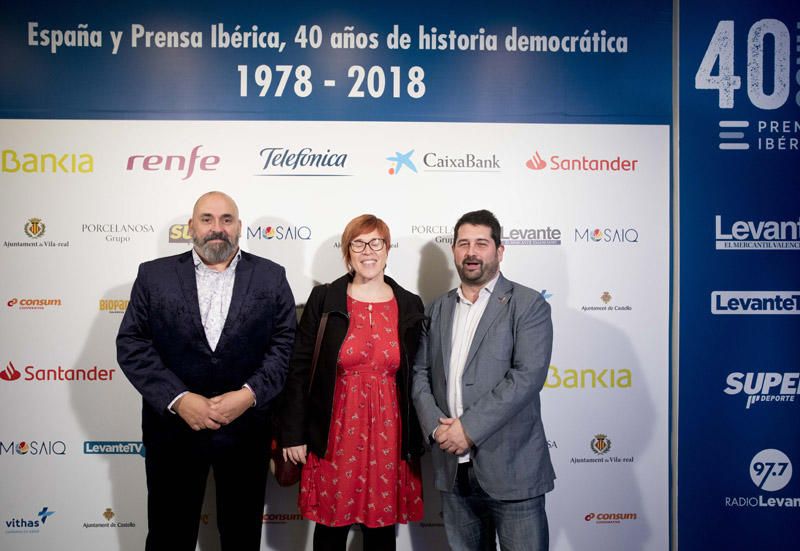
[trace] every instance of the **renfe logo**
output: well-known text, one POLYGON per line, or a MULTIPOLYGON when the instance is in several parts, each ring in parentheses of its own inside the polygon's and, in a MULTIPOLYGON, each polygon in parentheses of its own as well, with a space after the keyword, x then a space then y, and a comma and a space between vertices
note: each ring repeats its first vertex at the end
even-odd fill
POLYGON ((185 171, 185 175, 181 180, 187 180, 193 175, 196 166, 202 171, 215 171, 220 162, 220 157, 215 155, 199 156, 199 150, 203 145, 197 145, 192 149, 188 160, 185 156, 177 155, 133 155, 128 158, 126 170, 131 171, 139 169, 147 171, 185 171))
POLYGON ((753 315, 780 314, 784 315, 793 314, 800 314, 800 291, 713 291, 711 295, 711 313, 718 315, 753 315))

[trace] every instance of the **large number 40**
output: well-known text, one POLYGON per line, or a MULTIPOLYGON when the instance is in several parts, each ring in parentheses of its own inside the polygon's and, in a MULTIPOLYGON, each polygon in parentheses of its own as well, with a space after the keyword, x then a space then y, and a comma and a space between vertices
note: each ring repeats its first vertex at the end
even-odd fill
MULTIPOLYGON (((790 37, 788 29, 781 21, 774 19, 762 19, 752 25, 748 34, 747 47, 747 88, 748 96, 753 105, 761 109, 768 110, 777 109, 784 105, 789 95, 790 63, 790 37), (765 38, 769 34, 774 40, 773 70, 774 74, 772 92, 767 94, 764 89, 765 55, 765 38)), ((722 20, 718 24, 695 76, 695 89, 719 90, 719 108, 734 108, 734 91, 741 87, 741 78, 734 74, 734 20, 722 20), (717 74, 713 76, 712 71, 718 60, 717 74)))

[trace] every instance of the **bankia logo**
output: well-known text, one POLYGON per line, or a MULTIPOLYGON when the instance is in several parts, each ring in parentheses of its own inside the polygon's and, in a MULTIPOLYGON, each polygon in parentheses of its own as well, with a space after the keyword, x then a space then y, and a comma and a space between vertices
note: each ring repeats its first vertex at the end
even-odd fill
POLYGON ((7 301, 7 307, 12 309, 21 310, 43 310, 62 306, 62 300, 55 298, 38 298, 14 297, 7 301))
MULTIPOLYGON (((749 468, 750 479, 755 487, 761 492, 777 493, 784 490, 791 480, 793 473, 792 463, 787 454, 777 448, 768 448, 757 452, 750 461, 749 468)), ((757 495, 733 496, 724 496, 724 503, 725 507, 782 508, 800 508, 800 497, 781 495, 767 497, 762 493, 757 495)))
POLYGON ((394 156, 386 157, 386 160, 391 161, 392 165, 388 170, 388 174, 393 176, 399 174, 404 166, 413 173, 417 173, 417 169, 412 157, 414 151, 413 149, 405 153, 397 151, 394 156))
POLYGON ((258 240, 272 240, 281 241, 310 240, 312 236, 312 231, 310 227, 306 225, 269 225, 265 226, 248 226, 246 232, 246 238, 249 240, 253 239, 258 240))
POLYGON ((800 372, 730 372, 726 379, 726 386, 723 391, 730 396, 745 395, 745 409, 749 409, 755 404, 767 404, 771 405, 796 403, 796 397, 800 392, 800 372))
POLYGON ((3 149, 2 154, 2 173, 50 174, 85 174, 92 173, 94 168, 94 157, 88 153, 53 153, 23 152, 12 149, 3 149))
POLYGON ((61 440, 31 440, 29 441, 0 441, 0 456, 5 456, 9 455, 16 456, 63 456, 67 454, 67 447, 65 442, 61 440))
POLYGON ((427 152, 423 154, 422 159, 427 172, 500 172, 502 168, 500 160, 496 153, 454 152, 427 152))
POLYGON ((16 381, 20 379, 24 381, 49 382, 104 382, 113 380, 116 369, 108 369, 100 368, 95 365, 88 369, 80 368, 64 368, 60 365, 55 368, 38 368, 33 365, 27 365, 23 368, 21 373, 16 369, 11 361, 9 361, 5 370, 0 373, 0 379, 7 381, 16 381))
POLYGON ((298 149, 275 146, 263 147, 259 152, 261 160, 261 171, 258 176, 276 177, 281 176, 325 177, 346 176, 352 176, 346 172, 348 159, 348 153, 341 153, 329 148, 323 150, 316 150, 311 147, 302 147, 298 149))
POLYGON ((574 242, 587 243, 624 244, 624 245, 637 244, 640 240, 639 232, 637 228, 633 227, 576 227, 574 230, 574 242))
POLYGON ((550 171, 559 172, 634 172, 638 170, 639 160, 624 158, 620 155, 612 157, 590 157, 585 155, 573 156, 551 155, 545 160, 537 149, 524 163, 526 168, 533 171, 541 171, 546 169, 550 171))
POLYGON ((612 368, 599 370, 590 368, 582 369, 568 369, 560 370, 554 365, 550 365, 544 387, 553 389, 557 388, 572 389, 627 389, 632 387, 632 371, 626 368, 616 369, 612 368))
POLYGON ((135 154, 127 158, 126 171, 133 172, 171 172, 182 176, 181 180, 185 181, 192 177, 196 170, 202 172, 215 172, 222 159, 216 155, 201 155, 200 150, 204 145, 195 145, 187 156, 178 154, 135 154))
POLYGON ((795 315, 800 314, 800 291, 712 291, 711 296, 711 312, 716 315, 795 315))
POLYGON ((733 222, 726 222, 721 215, 715 215, 715 234, 716 250, 800 250, 800 218, 796 220, 737 220, 733 222))
POLYGON ((48 506, 44 506, 35 516, 13 516, 5 520, 5 533, 32 534, 39 533, 43 527, 47 526, 47 520, 56 513, 54 511, 50 511, 48 506))
POLYGON ((549 225, 545 227, 526 227, 502 228, 501 235, 501 241, 504 246, 515 246, 520 245, 525 246, 548 245, 561 245, 562 231, 558 228, 554 228, 549 225))

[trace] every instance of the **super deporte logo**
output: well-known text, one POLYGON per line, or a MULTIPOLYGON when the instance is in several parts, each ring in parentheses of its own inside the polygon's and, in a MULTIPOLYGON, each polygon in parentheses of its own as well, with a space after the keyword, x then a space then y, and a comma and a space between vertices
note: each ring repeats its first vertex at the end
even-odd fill
POLYGON ((730 396, 737 396, 743 393, 746 397, 745 409, 750 409, 752 405, 759 403, 764 404, 787 404, 796 402, 796 397, 800 392, 800 372, 746 372, 732 372, 727 377, 724 393, 730 396))

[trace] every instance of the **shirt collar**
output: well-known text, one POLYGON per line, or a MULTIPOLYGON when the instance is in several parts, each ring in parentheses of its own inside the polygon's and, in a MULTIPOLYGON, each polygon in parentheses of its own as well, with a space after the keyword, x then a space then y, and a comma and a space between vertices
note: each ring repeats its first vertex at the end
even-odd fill
MULTIPOLYGON (((491 295, 500 275, 499 269, 496 274, 479 292, 479 296, 478 300, 485 295, 491 295)), ((460 284, 457 289, 458 300, 472 304, 465 296, 462 291, 460 284)))
MULTIPOLYGON (((194 247, 191 250, 194 264, 195 268, 200 270, 217 271, 213 270, 207 266, 199 255, 194 247)), ((226 270, 230 269, 234 271, 241 258, 241 249, 239 248, 236 254, 229 265, 226 270)))

